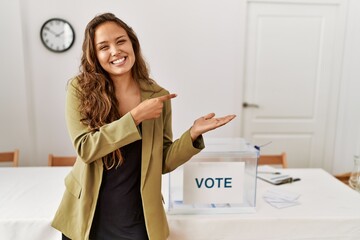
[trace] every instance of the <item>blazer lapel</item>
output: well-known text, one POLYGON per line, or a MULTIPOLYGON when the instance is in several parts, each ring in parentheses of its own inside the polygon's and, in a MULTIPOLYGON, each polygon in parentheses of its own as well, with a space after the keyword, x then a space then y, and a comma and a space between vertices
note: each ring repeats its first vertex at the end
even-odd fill
POLYGON ((147 120, 142 122, 142 151, 141 180, 141 186, 143 187, 144 185, 151 157, 151 154, 153 146, 153 142, 154 124, 154 120, 147 120))
MULTIPOLYGON (((153 146, 153 140, 154 128, 155 120, 146 120, 142 122, 142 155, 141 176, 141 188, 143 188, 147 174, 147 172, 149 165, 151 157, 151 154, 153 146)), ((152 96, 154 92, 150 91, 143 91, 142 89, 141 96, 141 101, 148 99, 152 96)))

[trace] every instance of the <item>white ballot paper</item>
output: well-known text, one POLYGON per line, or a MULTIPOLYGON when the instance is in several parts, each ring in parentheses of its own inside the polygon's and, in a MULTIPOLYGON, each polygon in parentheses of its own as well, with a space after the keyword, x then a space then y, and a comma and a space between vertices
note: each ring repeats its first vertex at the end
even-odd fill
POLYGON ((280 189, 271 189, 266 192, 263 196, 264 200, 270 204, 271 205, 277 208, 282 208, 294 206, 299 205, 298 199, 300 196, 300 194, 295 193, 288 191, 287 191, 280 189))

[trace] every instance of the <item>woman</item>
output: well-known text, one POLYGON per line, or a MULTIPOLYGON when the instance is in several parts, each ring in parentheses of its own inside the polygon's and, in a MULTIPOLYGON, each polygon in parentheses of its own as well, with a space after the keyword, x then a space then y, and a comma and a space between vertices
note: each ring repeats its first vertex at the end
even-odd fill
POLYGON ((69 83, 67 92, 66 117, 68 130, 78 156, 73 168, 65 179, 66 191, 51 226, 63 232, 63 239, 83 240, 87 239, 96 240, 128 239, 135 240, 152 239, 159 240, 166 239, 169 233, 166 217, 162 203, 161 186, 161 175, 173 170, 190 159, 204 148, 202 134, 225 124, 234 119, 234 114, 218 118, 212 113, 196 120, 191 128, 176 141, 172 142, 171 109, 170 99, 177 97, 158 85, 150 78, 146 64, 142 56, 139 42, 136 35, 132 29, 110 12, 94 17, 86 27, 81 63, 80 74, 69 83))

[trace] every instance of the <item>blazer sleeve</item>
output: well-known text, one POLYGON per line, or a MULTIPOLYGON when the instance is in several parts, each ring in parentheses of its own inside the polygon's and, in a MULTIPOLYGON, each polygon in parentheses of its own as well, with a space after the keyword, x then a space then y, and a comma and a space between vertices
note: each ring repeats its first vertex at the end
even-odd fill
POLYGON ((77 92, 77 79, 73 79, 68 85, 66 97, 65 117, 68 130, 72 143, 78 156, 86 163, 90 163, 105 156, 110 153, 121 147, 137 140, 141 139, 140 133, 130 113, 128 113, 119 119, 108 124, 103 125, 97 132, 91 132, 88 127, 81 122, 81 115, 78 108, 80 104, 79 98, 77 92))
POLYGON ((163 174, 167 173, 172 171, 189 160, 195 155, 205 148, 205 147, 202 135, 200 135, 193 143, 190 133, 190 129, 183 133, 181 137, 173 142, 172 125, 172 114, 171 101, 166 101, 164 104, 163 120, 164 124, 163 141, 163 166, 162 170, 163 174))

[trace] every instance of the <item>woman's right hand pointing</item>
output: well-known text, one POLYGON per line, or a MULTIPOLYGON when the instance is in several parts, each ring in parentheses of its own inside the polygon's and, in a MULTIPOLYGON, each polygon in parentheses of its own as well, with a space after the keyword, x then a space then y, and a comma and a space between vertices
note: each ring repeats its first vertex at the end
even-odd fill
POLYGON ((131 114, 137 126, 140 123, 145 120, 154 119, 160 117, 161 113, 162 113, 163 107, 164 102, 176 97, 178 95, 176 94, 169 94, 160 97, 149 99, 146 100, 142 102, 136 107, 130 111, 131 114))

